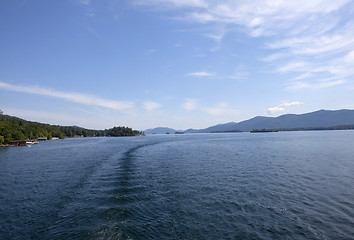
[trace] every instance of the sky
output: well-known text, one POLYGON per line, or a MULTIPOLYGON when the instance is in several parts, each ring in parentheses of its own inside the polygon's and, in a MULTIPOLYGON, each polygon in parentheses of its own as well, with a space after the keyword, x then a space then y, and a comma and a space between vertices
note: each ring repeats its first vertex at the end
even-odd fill
POLYGON ((184 130, 191 128, 199 129, 222 123, 242 121, 257 116, 277 116, 290 113, 299 114, 319 110, 354 109, 354 0, 299 0, 295 1, 277 0, 97 0, 1 0, 0 8, 0 108, 4 113, 33 121, 68 126, 74 125, 94 129, 106 129, 115 126, 127 126, 139 130, 161 126, 184 130))

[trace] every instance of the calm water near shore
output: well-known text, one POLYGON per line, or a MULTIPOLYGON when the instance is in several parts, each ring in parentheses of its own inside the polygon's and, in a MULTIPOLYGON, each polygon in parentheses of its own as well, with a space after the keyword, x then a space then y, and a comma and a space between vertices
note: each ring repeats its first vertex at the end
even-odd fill
POLYGON ((28 147, 0 148, 0 239, 354 239, 354 131, 319 131, 314 132, 243 133, 215 134, 157 135, 141 137, 109 138, 86 138, 49 141, 28 147))

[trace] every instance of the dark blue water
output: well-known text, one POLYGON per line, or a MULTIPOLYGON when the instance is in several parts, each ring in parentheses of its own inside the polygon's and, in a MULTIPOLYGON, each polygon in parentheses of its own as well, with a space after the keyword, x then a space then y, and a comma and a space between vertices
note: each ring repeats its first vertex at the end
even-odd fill
POLYGON ((89 138, 48 141, 29 147, 0 148, 0 239, 354 239, 354 131, 321 131, 317 132, 299 132, 176 135, 116 138, 89 138))

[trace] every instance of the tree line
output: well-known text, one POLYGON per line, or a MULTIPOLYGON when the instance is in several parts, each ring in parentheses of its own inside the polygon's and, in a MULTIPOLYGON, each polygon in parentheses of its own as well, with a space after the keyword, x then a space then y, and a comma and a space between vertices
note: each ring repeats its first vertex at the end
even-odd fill
POLYGON ((289 131, 313 131, 332 130, 354 130, 354 124, 351 124, 347 125, 340 125, 329 127, 305 127, 291 128, 287 128, 269 129, 254 129, 251 131, 249 132, 253 133, 266 132, 270 132, 289 131))
POLYGON ((62 139, 68 137, 90 137, 121 136, 134 136, 139 135, 144 133, 140 132, 128 127, 114 127, 109 129, 101 130, 94 130, 73 126, 63 126, 46 124, 35 122, 27 121, 16 117, 5 115, 4 116, 1 111, 0 116, 0 144, 8 144, 14 140, 18 140, 37 139, 41 137, 46 137, 47 139, 58 138, 62 139))

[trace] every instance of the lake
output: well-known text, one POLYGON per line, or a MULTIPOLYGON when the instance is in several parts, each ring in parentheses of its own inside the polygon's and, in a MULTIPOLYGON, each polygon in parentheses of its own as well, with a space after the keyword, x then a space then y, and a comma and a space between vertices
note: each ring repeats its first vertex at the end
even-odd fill
POLYGON ((18 147, 0 148, 0 239, 7 239, 354 239, 354 131, 311 131, 304 132, 251 133, 160 135, 113 138, 81 138, 47 141, 31 147, 18 147))

